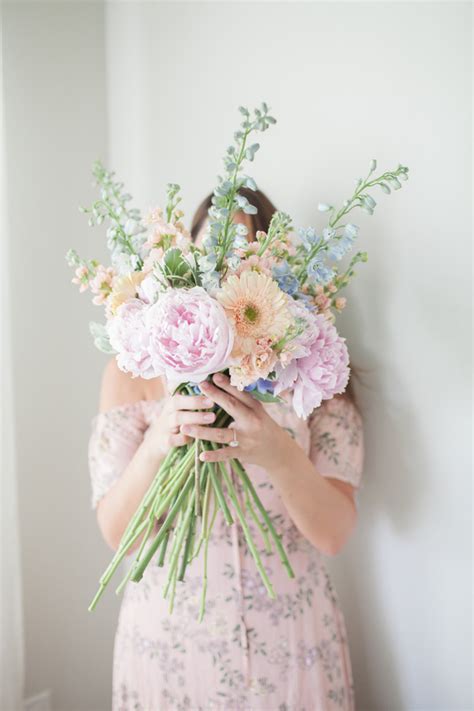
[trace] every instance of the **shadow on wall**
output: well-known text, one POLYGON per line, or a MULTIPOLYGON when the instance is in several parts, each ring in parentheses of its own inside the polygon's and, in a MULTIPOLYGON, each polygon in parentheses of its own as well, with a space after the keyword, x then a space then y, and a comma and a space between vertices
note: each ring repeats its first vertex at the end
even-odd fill
POLYGON ((386 562, 377 539, 380 523, 391 528, 396 537, 407 538, 416 530, 427 489, 423 480, 423 454, 416 426, 416 413, 404 384, 397 376, 400 366, 380 358, 380 353, 389 352, 389 335, 386 304, 390 302, 386 281, 374 269, 364 275, 364 298, 352 295, 348 311, 341 320, 341 329, 353 343, 354 365, 358 375, 355 380, 357 402, 364 420, 366 457, 361 490, 359 494, 359 513, 358 530, 341 557, 329 562, 345 616, 353 669, 357 710, 362 711, 399 710, 405 707, 393 631, 399 622, 387 619, 384 604, 387 594, 382 575, 381 559, 386 562), (367 322, 371 324, 371 333, 377 336, 371 344, 364 343, 367 322), (370 294, 379 294, 383 292, 388 301, 370 298, 370 294), (375 659, 377 666, 368 662, 375 659))

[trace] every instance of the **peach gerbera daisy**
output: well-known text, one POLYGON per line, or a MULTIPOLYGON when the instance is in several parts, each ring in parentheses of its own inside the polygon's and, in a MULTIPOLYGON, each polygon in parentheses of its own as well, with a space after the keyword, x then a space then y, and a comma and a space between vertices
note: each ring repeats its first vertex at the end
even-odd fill
POLYGON ((291 315, 287 307, 287 296, 268 275, 252 271, 246 271, 238 276, 232 274, 225 282, 216 297, 223 307, 234 326, 235 334, 233 357, 239 357, 254 352, 256 339, 265 338, 275 342, 284 336, 291 322, 291 315))
POLYGON ((138 287, 145 275, 144 273, 135 271, 128 274, 115 277, 112 284, 112 290, 107 299, 107 310, 109 314, 114 315, 117 309, 121 304, 130 299, 136 297, 138 287))

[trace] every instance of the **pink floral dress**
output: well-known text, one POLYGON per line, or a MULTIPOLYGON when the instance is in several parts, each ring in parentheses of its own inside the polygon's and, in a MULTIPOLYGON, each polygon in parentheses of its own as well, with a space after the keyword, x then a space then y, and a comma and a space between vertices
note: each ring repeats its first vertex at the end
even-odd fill
MULTIPOLYGON (((187 569, 185 581, 177 584, 174 613, 170 615, 162 593, 167 571, 151 562, 140 584, 129 583, 124 593, 115 640, 113 671, 113 711, 211 711, 354 711, 354 697, 352 673, 345 624, 336 593, 325 568, 324 556, 299 533, 265 470, 249 465, 248 472, 283 541, 295 572, 295 579, 289 579, 276 553, 267 553, 262 542, 259 551, 278 597, 273 601, 267 595, 238 525, 227 526, 219 511, 209 545, 207 605, 203 623, 197 621, 201 589, 202 558, 197 557, 187 569)), ((349 399, 337 397, 324 403, 306 422, 297 418, 289 403, 264 405, 271 416, 292 434, 311 459, 318 473, 346 481, 360 489, 363 461, 363 433, 360 415, 349 399)), ((139 445, 150 422, 162 405, 157 401, 142 401, 103 412, 94 418, 89 453, 93 507, 119 477, 139 445)), ((258 530, 250 526, 255 540, 261 541, 258 530)))

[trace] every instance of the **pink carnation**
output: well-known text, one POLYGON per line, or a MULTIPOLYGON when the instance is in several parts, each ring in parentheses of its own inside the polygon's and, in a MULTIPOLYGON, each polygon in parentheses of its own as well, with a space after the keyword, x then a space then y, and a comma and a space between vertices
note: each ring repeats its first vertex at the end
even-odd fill
POLYGON ((145 322, 149 335, 149 351, 155 371, 166 375, 168 382, 175 386, 184 382, 200 383, 211 374, 227 367, 230 361, 230 356, 233 346, 233 333, 223 307, 200 286, 189 289, 171 289, 160 296, 157 302, 148 309, 145 322))
POLYGON ((130 299, 118 307, 114 316, 108 321, 106 326, 111 345, 117 352, 116 358, 118 366, 122 371, 131 373, 135 377, 151 378, 155 376, 148 347, 149 338, 143 321, 147 307, 140 299, 130 299))
POLYGON ((339 335, 334 325, 320 314, 315 316, 312 326, 313 330, 313 337, 308 347, 309 353, 305 356, 293 359, 286 368, 277 369, 278 380, 274 391, 276 395, 289 388, 293 388, 293 407, 298 416, 306 419, 314 409, 320 406, 322 400, 331 399, 335 394, 342 393, 346 388, 350 373, 348 352, 344 338, 339 335))

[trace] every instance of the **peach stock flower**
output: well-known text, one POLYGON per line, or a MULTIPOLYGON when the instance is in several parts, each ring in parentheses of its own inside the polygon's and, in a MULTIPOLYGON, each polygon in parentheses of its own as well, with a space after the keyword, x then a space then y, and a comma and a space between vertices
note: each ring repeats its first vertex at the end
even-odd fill
POLYGON ((90 288, 93 294, 95 294, 93 301, 94 304, 99 305, 103 304, 108 298, 111 293, 112 289, 113 280, 116 275, 115 270, 111 267, 105 267, 102 265, 98 265, 95 276, 90 282, 90 288))
POLYGON ((72 280, 72 283, 79 285, 79 290, 81 293, 87 290, 90 281, 91 275, 89 270, 87 266, 83 265, 76 268, 75 272, 75 276, 72 280))
POLYGON ((257 254, 252 254, 241 261, 235 273, 239 275, 247 271, 253 271, 271 276, 274 260, 267 258, 258 256, 257 254))

